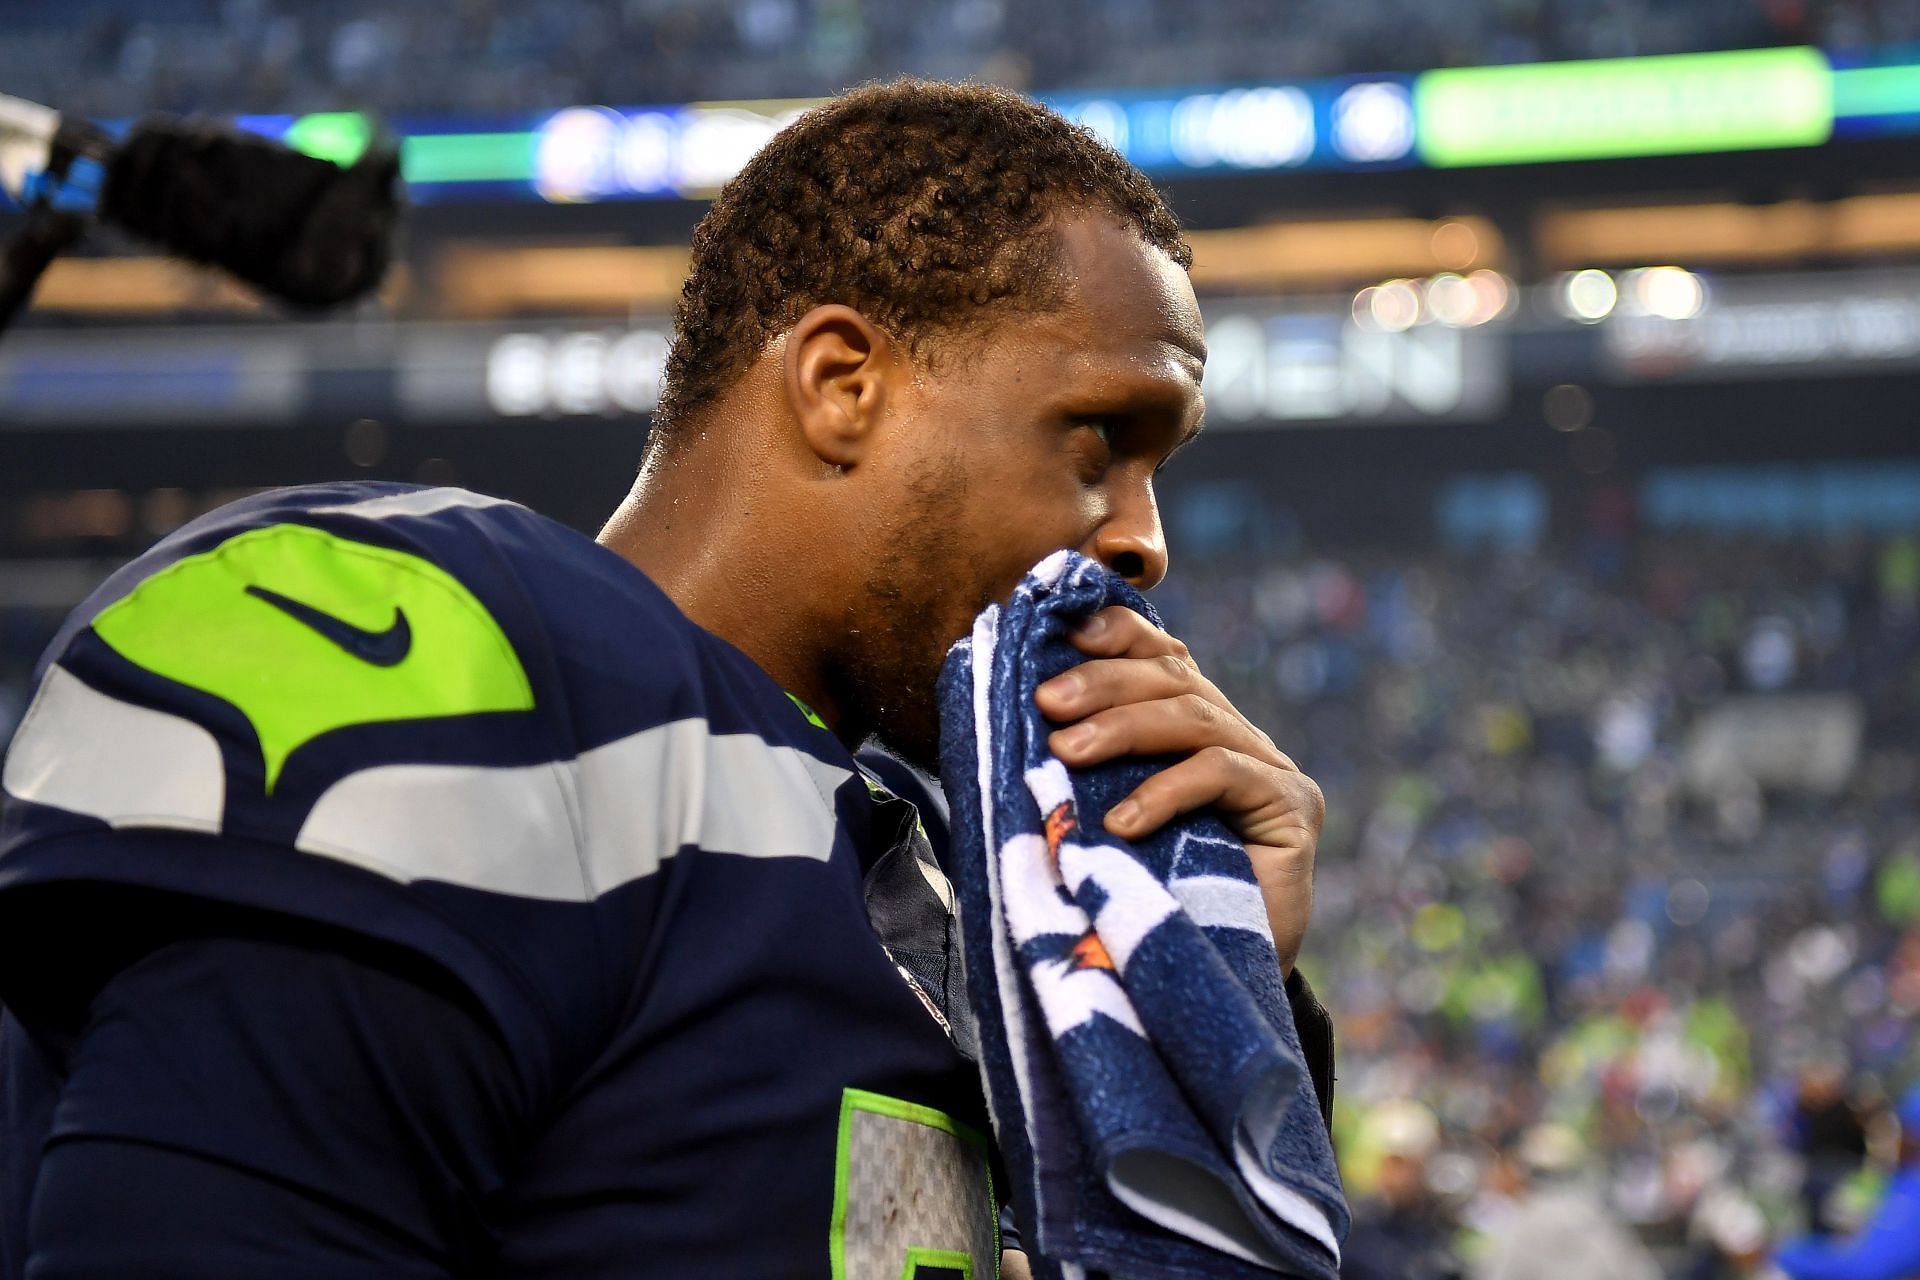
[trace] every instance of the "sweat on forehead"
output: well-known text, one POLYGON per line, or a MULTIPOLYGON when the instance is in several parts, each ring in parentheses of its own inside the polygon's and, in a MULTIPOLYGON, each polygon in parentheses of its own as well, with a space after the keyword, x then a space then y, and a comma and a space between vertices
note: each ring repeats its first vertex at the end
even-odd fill
POLYGON ((817 304, 840 303, 854 308, 911 347, 929 334, 962 329, 995 309, 1045 309, 1059 304, 1059 249, 1051 225, 1078 210, 1103 209, 1183 268, 1191 260, 1176 219, 1152 184, 1105 142, 1049 110, 1005 89, 907 79, 855 90, 803 115, 775 138, 728 184, 693 235, 691 267, 675 315, 675 335, 654 430, 669 437, 723 393, 771 340, 817 304))

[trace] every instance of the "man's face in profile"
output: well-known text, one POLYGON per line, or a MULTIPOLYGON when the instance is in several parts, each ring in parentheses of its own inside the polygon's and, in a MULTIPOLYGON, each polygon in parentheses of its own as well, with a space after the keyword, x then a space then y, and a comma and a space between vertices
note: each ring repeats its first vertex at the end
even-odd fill
POLYGON ((988 603, 1006 600, 1027 570, 1053 551, 1069 547, 1099 558, 1143 588, 1156 584, 1166 573, 1166 551, 1152 485, 1155 470, 1199 428, 1204 347, 1200 313, 1184 270, 1113 218, 1090 213, 1064 220, 1057 230, 1068 301, 1056 311, 1012 315, 959 351, 916 366, 891 415, 887 468, 864 594, 848 609, 842 694, 889 748, 922 767, 932 767, 939 747, 934 687, 944 656, 988 603))

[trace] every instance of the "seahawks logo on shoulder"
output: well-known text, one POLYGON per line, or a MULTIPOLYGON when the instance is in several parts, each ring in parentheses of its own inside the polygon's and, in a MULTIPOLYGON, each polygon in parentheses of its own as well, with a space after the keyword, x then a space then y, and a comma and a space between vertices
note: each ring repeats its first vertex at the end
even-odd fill
POLYGON ((93 619, 93 631, 118 654, 150 672, 222 699, 243 713, 259 739, 269 794, 292 752, 325 732, 359 724, 533 708, 534 696, 526 673, 505 633, 471 591, 441 568, 416 555, 346 539, 308 525, 281 524, 242 533, 203 553, 184 558, 150 577, 93 619))

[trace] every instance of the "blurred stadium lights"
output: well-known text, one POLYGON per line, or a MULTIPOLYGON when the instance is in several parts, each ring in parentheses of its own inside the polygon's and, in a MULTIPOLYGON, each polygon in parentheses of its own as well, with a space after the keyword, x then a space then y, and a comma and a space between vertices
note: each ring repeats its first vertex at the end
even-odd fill
MULTIPOLYGON (((1759 207, 1727 203, 1548 211, 1532 222, 1535 258, 1542 271, 1560 270, 1556 307, 1563 315, 1588 322, 1606 317, 1615 300, 1597 267, 1630 269, 1664 261, 1741 266, 1784 264, 1812 257, 1835 260, 1920 249, 1920 192, 1854 196, 1830 202, 1794 201, 1759 207)), ((1445 218, 1341 218, 1189 232, 1195 255, 1192 277, 1201 292, 1257 292, 1455 275, 1493 287, 1478 271, 1502 268, 1509 253, 1499 228, 1486 216, 1445 218)), ((433 315, 482 318, 525 312, 613 313, 668 306, 677 295, 688 262, 685 245, 491 244, 460 238, 425 249, 421 269, 433 282, 433 315)), ((64 259, 50 269, 35 300, 39 311, 146 315, 179 312, 252 312, 260 305, 249 291, 205 272, 155 256, 64 259)), ((406 264, 397 264, 381 296, 388 307, 405 308, 416 295, 406 264)), ((1468 321, 1462 294, 1441 302, 1432 318, 1482 324, 1500 309, 1468 321)))
POLYGON ((1884 193, 1853 196, 1827 202, 1796 200, 1761 206, 1725 203, 1558 210, 1542 214, 1535 224, 1535 242, 1544 265, 1570 267, 1598 263, 1623 265, 1670 257, 1704 263, 1753 264, 1785 261, 1809 256, 1844 257, 1920 248, 1920 193, 1884 193))
POLYGON ((1353 310, 1354 320, 1359 327, 1378 332, 1396 333, 1404 332, 1420 322, 1426 313, 1421 292, 1414 282, 1401 279, 1362 289, 1355 297, 1353 310))
MULTIPOLYGON (((1202 292, 1252 292, 1308 286, 1340 286, 1383 277, 1428 275, 1501 261, 1505 244, 1492 222, 1478 217, 1436 220, 1393 218, 1281 223, 1258 227, 1189 233, 1194 255, 1192 278, 1202 292)), ((529 312, 623 313, 635 309, 670 309, 684 278, 689 254, 684 246, 569 246, 521 247, 464 243, 448 245, 440 254, 435 272, 442 315, 479 318, 529 312)), ((1473 288, 1484 291, 1492 287, 1485 279, 1473 288)))
POLYGON ((1834 126, 1832 70, 1821 51, 1802 47, 1438 70, 1421 75, 1415 83, 1415 115, 1421 159, 1435 167, 1543 162, 1805 146, 1827 142, 1834 126))
MULTIPOLYGON (((1477 269, 1466 277, 1490 286, 1477 272, 1503 259, 1504 241, 1489 219, 1470 217, 1441 220, 1382 218, 1280 223, 1257 227, 1188 233, 1194 252, 1192 279, 1202 292, 1255 292, 1306 287, 1345 287, 1360 281, 1477 269)), ((421 268, 434 287, 417 292, 437 316, 483 318, 523 313, 624 314, 635 309, 670 309, 688 269, 686 245, 579 245, 499 244, 456 239, 430 249, 421 268)), ((158 257, 63 259, 48 273, 35 300, 38 311, 137 314, 258 311, 261 304, 248 290, 199 270, 158 257)), ((416 296, 411 274, 397 264, 381 297, 392 308, 406 308, 416 296)))
POLYGON ((1364 324, 1349 314, 1284 304, 1208 306, 1205 314, 1209 357, 1204 381, 1211 423, 1218 429, 1255 429, 1281 424, 1342 421, 1360 423, 1484 420, 1502 410, 1509 395, 1508 348, 1490 331, 1418 323, 1425 313, 1415 282, 1400 279, 1375 288, 1354 304, 1370 316, 1364 324))
POLYGON ((1598 269, 1587 268, 1568 273, 1561 278, 1555 291, 1555 304, 1561 314, 1583 323, 1596 323, 1609 317, 1619 300, 1619 290, 1612 276, 1598 269))
POLYGON ((1435 224, 1431 240, 1431 246, 1436 260, 1450 270, 1464 270, 1475 265, 1481 257, 1481 239, 1473 224, 1459 219, 1449 218, 1435 224))
POLYGON ((1363 81, 1346 88, 1335 101, 1333 113, 1333 147, 1342 157, 1357 163, 1387 163, 1401 161, 1411 153, 1416 138, 1411 92, 1405 85, 1389 81, 1363 81))
MULTIPOLYGON (((224 274, 175 259, 151 256, 58 259, 41 279, 34 296, 34 309, 39 312, 128 316, 257 314, 267 310, 259 294, 224 274)), ((412 297, 413 275, 405 262, 392 264, 377 296, 388 311, 403 309, 412 297)))
MULTIPOLYGON (((1488 67, 1178 91, 1042 94, 1039 99, 1098 133, 1150 174, 1161 177, 1309 168, 1364 170, 1424 165, 1441 168, 1817 146, 1835 138, 1920 131, 1920 63, 1838 68, 1818 48, 1790 47, 1488 67)), ((582 104, 533 118, 467 122, 397 120, 404 172, 415 201, 521 198, 561 203, 710 196, 775 132, 816 99, 781 99, 618 107, 582 104)), ((242 125, 343 163, 363 149, 374 125, 354 112, 244 117, 242 125)))
POLYGON ((298 118, 288 126, 284 139, 288 145, 306 154, 345 166, 353 164, 364 152, 372 139, 375 126, 369 115, 355 112, 312 113, 298 118))
MULTIPOLYGON (((1694 273, 1669 266, 1613 274, 1592 268, 1537 287, 1558 306, 1518 309, 1516 286, 1492 269, 1395 277, 1357 292, 1291 289, 1274 296, 1202 293, 1210 356, 1206 380, 1211 419, 1219 426, 1255 431, 1319 423, 1496 422, 1511 403, 1530 404, 1539 385, 1643 386, 1664 383, 1786 379, 1920 370, 1920 269, 1714 277, 1711 301, 1694 273)), ((683 265, 654 257, 680 251, 579 247, 537 250, 472 248, 462 271, 472 289, 492 278, 494 293, 466 298, 463 317, 297 322, 159 326, 132 317, 122 326, 29 325, 0 350, 0 426, 86 432, 181 425, 276 429, 370 418, 391 426, 390 444, 418 427, 640 417, 652 409, 668 340, 668 297, 683 265), (659 299, 651 308, 633 305, 635 263, 651 263, 659 299), (560 271, 541 262, 544 254, 562 254, 560 271)))
POLYGON ((314 326, 310 332, 334 335, 333 345, 302 340, 311 336, 298 325, 254 325, 223 330, 210 327, 142 325, 110 329, 89 326, 12 334, 0 355, 0 412, 9 426, 27 424, 81 430, 188 422, 197 426, 287 424, 310 398, 312 376, 324 368, 376 365, 387 356, 380 343, 360 339, 349 326, 314 326))
POLYGON ((463 243, 447 246, 438 260, 436 276, 441 309, 449 316, 486 317, 533 311, 569 311, 596 314, 623 313, 636 308, 670 308, 686 275, 690 255, 687 246, 594 246, 516 247, 463 243))
POLYGON ((1464 276, 1453 273, 1442 273, 1428 281, 1425 288, 1428 310, 1437 322, 1452 327, 1473 327, 1490 323, 1507 313, 1514 298, 1512 282, 1497 271, 1481 269, 1464 276))
POLYGON ((1304 163, 1317 147, 1313 102, 1302 89, 1291 86, 1273 86, 1188 96, 1177 101, 1171 112, 1170 144, 1173 157, 1184 167, 1198 170, 1219 167, 1254 169, 1288 167, 1304 163))
POLYGON ((1504 289, 1498 290, 1499 303, 1490 310, 1485 307, 1481 294, 1465 277, 1449 272, 1434 277, 1426 283, 1425 296, 1428 312, 1436 322, 1453 327, 1468 327, 1490 321, 1504 306, 1506 293, 1504 289))
POLYGON ((1699 276, 1683 268, 1671 265, 1635 268, 1615 277, 1600 269, 1588 268, 1563 275, 1551 293, 1555 308, 1562 315, 1585 324, 1595 324, 1616 314, 1680 321, 1692 320, 1702 312, 1707 302, 1706 286, 1699 276))
POLYGON ((1683 268, 1672 266, 1657 266, 1631 270, 1621 278, 1623 307, 1629 314, 1641 314, 1668 320, 1682 321, 1692 319, 1700 314, 1707 302, 1706 288, 1700 277, 1683 268))
POLYGON ((35 308, 50 312, 90 312, 135 315, 204 311, 217 312, 258 311, 263 306, 258 296, 223 273, 168 258, 142 256, 113 258, 69 258, 56 261, 42 278, 35 295, 35 308))
POLYGON ((1425 280, 1395 279, 1359 290, 1352 301, 1352 319, 1359 330, 1399 334, 1420 324, 1435 323, 1448 328, 1475 328, 1507 315, 1515 296, 1512 282, 1500 272, 1482 268, 1465 276, 1445 271, 1425 280))
MULTIPOLYGON (((0 353, 0 415, 10 424, 76 427, 189 421, 283 423, 301 404, 322 415, 375 416, 398 423, 647 412, 666 343, 666 316, 684 264, 684 250, 599 246, 535 249, 452 245, 443 260, 456 264, 446 324, 421 316, 394 323, 243 324, 220 331, 197 327, 29 328, 0 353), (472 323, 488 317, 521 317, 510 325, 472 323)), ((1608 378, 1628 382, 1741 375, 1795 376, 1819 370, 1920 368, 1920 273, 1910 269, 1715 277, 1710 287, 1691 271, 1668 264, 1614 274, 1591 267, 1539 286, 1548 309, 1516 311, 1517 286, 1493 269, 1396 277, 1347 295, 1291 288, 1280 298, 1203 292, 1220 414, 1255 422, 1342 417, 1479 415, 1498 409, 1509 352, 1516 367, 1580 373, 1596 360, 1608 378), (1591 356, 1554 343, 1569 321, 1593 325, 1591 356)), ((160 278, 151 300, 212 310, 207 283, 166 263, 144 260, 74 262, 80 272, 160 278)), ((128 297, 86 296, 69 282, 65 302, 127 310, 128 297)))
POLYGON ((500 183, 527 184, 535 173, 535 135, 529 131, 476 131, 448 133, 407 133, 402 140, 402 171, 417 202, 437 188, 446 188, 448 194, 472 187, 489 196, 496 194, 500 183))
POLYGON ((548 118, 532 137, 533 184, 540 197, 552 203, 574 203, 608 199, 672 196, 699 198, 711 196, 777 132, 812 104, 812 100, 780 100, 758 102, 689 104, 678 108, 650 108, 624 112, 602 107, 571 107, 548 118))
POLYGON ((1339 285, 1384 277, 1421 276, 1500 263, 1506 253, 1503 238, 1490 220, 1479 217, 1432 220, 1410 218, 1380 218, 1280 223, 1244 229, 1190 232, 1188 238, 1194 249, 1192 277, 1198 289, 1236 291, 1316 284, 1339 285))
POLYGON ((1725 277, 1714 280, 1712 303, 1689 315, 1676 315, 1692 297, 1685 287, 1658 286, 1649 302, 1658 302, 1660 289, 1672 288, 1665 314, 1648 306, 1625 309, 1600 331, 1606 360, 1616 374, 1626 378, 1725 375, 1791 376, 1795 371, 1910 368, 1920 364, 1920 274, 1909 268, 1765 277, 1725 277))
POLYGON ((518 332, 501 337, 489 349, 486 362, 486 397, 488 409, 500 417, 513 418, 650 413, 657 404, 669 346, 665 329, 641 329, 621 333, 584 331, 553 335, 518 332))
POLYGON ((1832 77, 1833 94, 1837 131, 1842 133, 1903 132, 1913 128, 1913 118, 1920 113, 1920 67, 1910 64, 1856 66, 1836 68, 1832 77))
MULTIPOLYGON (((471 192, 432 190, 440 184, 531 184, 531 192, 554 204, 642 198, 711 196, 777 131, 814 103, 812 99, 702 103, 634 108, 575 106, 552 114, 530 132, 488 134, 489 143, 471 154, 455 155, 457 134, 409 138, 403 169, 418 198, 455 198, 471 192)), ((1259 85, 1175 95, 1157 94, 1042 96, 1042 100, 1102 136, 1151 173, 1251 171, 1319 164, 1368 167, 1407 161, 1415 142, 1409 90, 1382 80, 1307 85, 1259 85)))
MULTIPOLYGON (((530 183, 534 175, 535 133, 529 129, 472 128, 446 131, 400 120, 389 126, 400 136, 402 171, 416 201, 442 187, 455 195, 477 191, 498 198, 497 183, 530 183)), ((368 114, 357 112, 322 112, 296 116, 258 114, 235 117, 237 127, 277 139, 306 154, 347 166, 357 159, 382 125, 368 114)), ((109 129, 116 129, 128 122, 110 122, 109 129)))

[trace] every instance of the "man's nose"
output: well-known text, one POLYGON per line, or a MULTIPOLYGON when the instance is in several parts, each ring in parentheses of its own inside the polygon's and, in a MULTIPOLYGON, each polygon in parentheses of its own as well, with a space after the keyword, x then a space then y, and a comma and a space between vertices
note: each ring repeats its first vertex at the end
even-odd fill
POLYGON ((1088 553, 1141 591, 1150 590, 1165 578, 1168 567, 1168 554, 1156 503, 1150 492, 1114 515, 1096 531, 1088 553))

